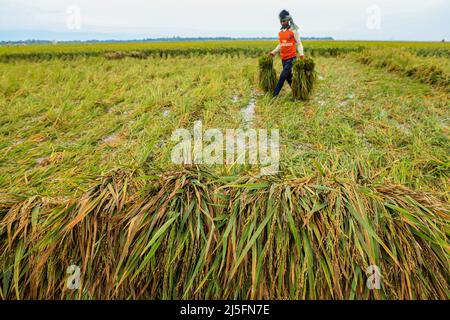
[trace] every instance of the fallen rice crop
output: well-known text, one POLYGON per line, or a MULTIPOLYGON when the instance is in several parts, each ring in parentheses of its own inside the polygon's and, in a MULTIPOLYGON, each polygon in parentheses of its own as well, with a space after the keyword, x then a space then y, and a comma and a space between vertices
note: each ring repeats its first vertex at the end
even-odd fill
POLYGON ((449 299, 449 226, 448 95, 438 86, 418 78, 421 65, 435 65, 447 74, 448 60, 442 56, 418 58, 411 50, 425 46, 429 50, 446 46, 439 44, 387 44, 400 52, 407 52, 399 67, 368 68, 356 60, 360 46, 371 47, 378 43, 319 42, 304 46, 309 57, 313 51, 320 84, 313 97, 303 102, 282 97, 275 101, 254 91, 258 69, 254 59, 274 46, 273 41, 221 43, 130 44, 0 47, 0 70, 0 274, 0 299, 244 299, 449 299), (281 152, 279 176, 256 178, 257 167, 178 167, 170 163, 171 133, 178 128, 191 128, 194 120, 202 120, 205 128, 235 128, 242 125, 242 110, 251 98, 255 100, 254 128, 280 129, 281 152), (68 290, 66 269, 71 265, 81 267, 81 290, 68 290), (378 265, 382 276, 381 290, 367 290, 368 266, 378 265), (407 76, 406 69, 416 76, 407 76))
POLYGON ((391 72, 396 72, 401 74, 418 80, 424 83, 432 85, 450 92, 450 77, 448 65, 448 59, 447 62, 447 70, 443 69, 442 66, 437 65, 434 61, 419 57, 405 50, 397 49, 373 49, 369 50, 366 50, 358 55, 358 60, 362 63, 380 68, 384 68, 391 72))
POLYGON ((2 268, 0 294, 1 299, 322 299, 447 299, 449 287, 448 205, 429 194, 394 185, 361 184, 322 177, 257 179, 250 175, 220 176, 206 168, 195 167, 160 175, 158 179, 140 177, 138 171, 115 171, 102 178, 77 199, 52 199, 36 196, 27 199, 3 194, 0 199, 0 259, 2 268), (82 289, 75 291, 67 289, 64 276, 68 265, 80 265, 82 289), (366 269, 375 264, 381 269, 383 284, 382 290, 366 290, 366 269))
MULTIPOLYGON (((121 59, 127 57, 142 59, 146 58, 186 57, 212 55, 224 55, 234 57, 238 57, 242 55, 250 57, 257 57, 273 48, 276 43, 275 39, 263 41, 207 41, 185 42, 143 42, 121 43, 81 44, 64 44, 13 46, 5 45, 0 47, 0 62, 9 63, 17 61, 43 61, 56 59, 69 60, 92 57, 104 57, 108 59, 121 59)), ((349 53, 360 52, 367 48, 385 47, 406 48, 415 52, 420 55, 443 56, 448 56, 448 43, 419 43, 360 41, 314 41, 304 40, 306 54, 315 57, 321 56, 326 57, 338 57, 349 53)))

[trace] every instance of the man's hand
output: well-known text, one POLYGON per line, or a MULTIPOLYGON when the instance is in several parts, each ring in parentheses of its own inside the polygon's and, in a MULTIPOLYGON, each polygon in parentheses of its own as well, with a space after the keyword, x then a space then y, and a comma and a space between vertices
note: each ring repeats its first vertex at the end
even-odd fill
POLYGON ((268 51, 268 55, 272 57, 276 56, 275 55, 274 53, 270 51, 269 53, 268 51))
POLYGON ((300 59, 303 60, 305 59, 305 55, 300 55, 300 59))

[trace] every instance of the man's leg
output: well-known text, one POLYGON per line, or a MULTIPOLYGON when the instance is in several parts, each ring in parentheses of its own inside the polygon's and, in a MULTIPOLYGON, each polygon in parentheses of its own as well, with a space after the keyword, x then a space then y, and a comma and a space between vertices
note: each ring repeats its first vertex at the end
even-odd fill
POLYGON ((288 85, 289 84, 292 88, 292 79, 293 75, 292 72, 292 68, 287 78, 288 85))
POLYGON ((290 61, 290 68, 289 73, 287 77, 287 81, 290 86, 292 87, 292 80, 293 76, 292 69, 293 64, 296 60, 295 58, 291 60, 290 61))
POLYGON ((286 60, 282 62, 283 66, 283 69, 280 76, 279 80, 273 94, 273 98, 274 97, 278 96, 283 86, 285 81, 286 81, 289 74, 290 68, 289 70, 289 65, 286 60))

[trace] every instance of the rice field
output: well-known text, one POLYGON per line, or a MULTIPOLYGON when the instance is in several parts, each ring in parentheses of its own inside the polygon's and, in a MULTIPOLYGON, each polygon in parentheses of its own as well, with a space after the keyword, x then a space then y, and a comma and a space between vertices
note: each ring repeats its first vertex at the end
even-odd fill
MULTIPOLYGON (((295 100, 287 84, 276 101, 260 87, 259 58, 276 44, 270 41, 237 42, 152 43, 0 47, 0 248, 0 299, 449 299, 449 131, 450 45, 443 43, 313 42, 304 42, 307 55, 314 57, 316 79, 312 93, 304 100, 295 100), (280 173, 260 178, 258 165, 176 165, 171 162, 172 132, 180 128, 192 129, 195 121, 202 121, 204 128, 241 128, 247 123, 242 111, 252 104, 251 128, 280 130, 280 173), (71 264, 81 267, 81 287, 76 290, 67 289, 67 269, 71 264), (369 290, 366 285, 368 267, 377 265, 381 274, 381 289, 369 290)), ((281 70, 281 61, 274 59, 277 76, 281 70)), ((266 87, 273 87, 273 80, 267 79, 266 87)))

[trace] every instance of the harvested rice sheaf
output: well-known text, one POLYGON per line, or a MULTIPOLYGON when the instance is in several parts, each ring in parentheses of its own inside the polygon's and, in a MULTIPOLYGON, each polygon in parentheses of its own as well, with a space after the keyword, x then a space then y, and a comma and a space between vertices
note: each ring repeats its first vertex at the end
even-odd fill
POLYGON ((259 58, 259 82, 260 88, 266 92, 272 93, 276 87, 277 81, 277 76, 275 70, 273 66, 273 59, 270 55, 266 55, 259 58))
POLYGON ((295 99, 303 100, 307 100, 310 96, 314 88, 317 77, 315 69, 315 64, 313 59, 309 57, 303 60, 301 59, 296 60, 293 65, 293 75, 292 86, 293 94, 295 99))
POLYGON ((0 195, 0 299, 449 299, 449 205, 435 196, 396 185, 360 184, 355 181, 341 181, 325 177, 259 179, 245 175, 221 177, 207 168, 186 168, 179 172, 171 172, 146 180, 135 172, 117 171, 105 177, 78 198, 51 201, 37 196, 29 198, 0 195), (81 290, 68 290, 66 269, 73 264, 81 268, 81 290), (377 266, 381 276, 380 290, 367 289, 370 266, 377 266))

